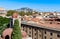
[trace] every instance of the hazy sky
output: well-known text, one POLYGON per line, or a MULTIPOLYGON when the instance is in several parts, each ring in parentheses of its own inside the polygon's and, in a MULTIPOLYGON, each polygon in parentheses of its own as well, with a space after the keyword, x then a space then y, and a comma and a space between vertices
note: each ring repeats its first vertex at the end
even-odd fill
POLYGON ((2 7, 6 9, 18 9, 22 7, 27 7, 40 11, 59 11, 60 13, 60 0, 0 0, 0 7, 2 7))

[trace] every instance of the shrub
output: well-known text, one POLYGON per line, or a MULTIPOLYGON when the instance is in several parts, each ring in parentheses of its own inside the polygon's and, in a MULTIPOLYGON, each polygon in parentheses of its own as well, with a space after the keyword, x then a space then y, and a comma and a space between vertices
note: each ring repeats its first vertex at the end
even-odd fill
POLYGON ((0 15, 0 36, 6 27, 7 29, 7 25, 9 22, 9 18, 1 17, 0 15))
POLYGON ((12 39, 22 39, 21 31, 19 25, 19 21, 17 20, 15 20, 13 28, 12 39))

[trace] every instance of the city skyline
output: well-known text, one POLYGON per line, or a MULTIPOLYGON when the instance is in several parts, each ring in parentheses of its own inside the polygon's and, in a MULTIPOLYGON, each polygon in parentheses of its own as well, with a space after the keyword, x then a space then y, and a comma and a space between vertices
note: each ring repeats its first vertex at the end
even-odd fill
POLYGON ((46 11, 50 12, 48 11, 52 12, 55 11, 60 12, 60 1, 58 0, 0 0, 0 7, 7 9, 5 10, 14 9, 18 9, 23 7, 27 7, 38 11, 46 11))

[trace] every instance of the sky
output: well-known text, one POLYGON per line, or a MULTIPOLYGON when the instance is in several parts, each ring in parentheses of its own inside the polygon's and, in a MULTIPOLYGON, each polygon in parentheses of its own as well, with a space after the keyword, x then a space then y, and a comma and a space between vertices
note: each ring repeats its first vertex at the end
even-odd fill
POLYGON ((51 12, 55 11, 60 12, 60 0, 0 0, 0 7, 1 7, 7 10, 12 9, 18 9, 23 7, 27 7, 38 11, 42 11, 43 13, 43 11, 47 12, 51 12))

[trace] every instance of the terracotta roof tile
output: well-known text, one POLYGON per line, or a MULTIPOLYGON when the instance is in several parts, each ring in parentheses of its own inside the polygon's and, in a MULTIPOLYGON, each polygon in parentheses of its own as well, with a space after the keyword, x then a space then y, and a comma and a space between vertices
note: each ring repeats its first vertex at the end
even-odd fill
MULTIPOLYGON (((32 18, 31 21, 38 22, 38 23, 36 24, 41 25, 45 27, 56 28, 60 29, 60 22, 55 21, 51 22, 53 21, 42 21, 38 18, 32 18)), ((29 20, 27 19, 29 18, 25 19, 25 20, 29 20)))

